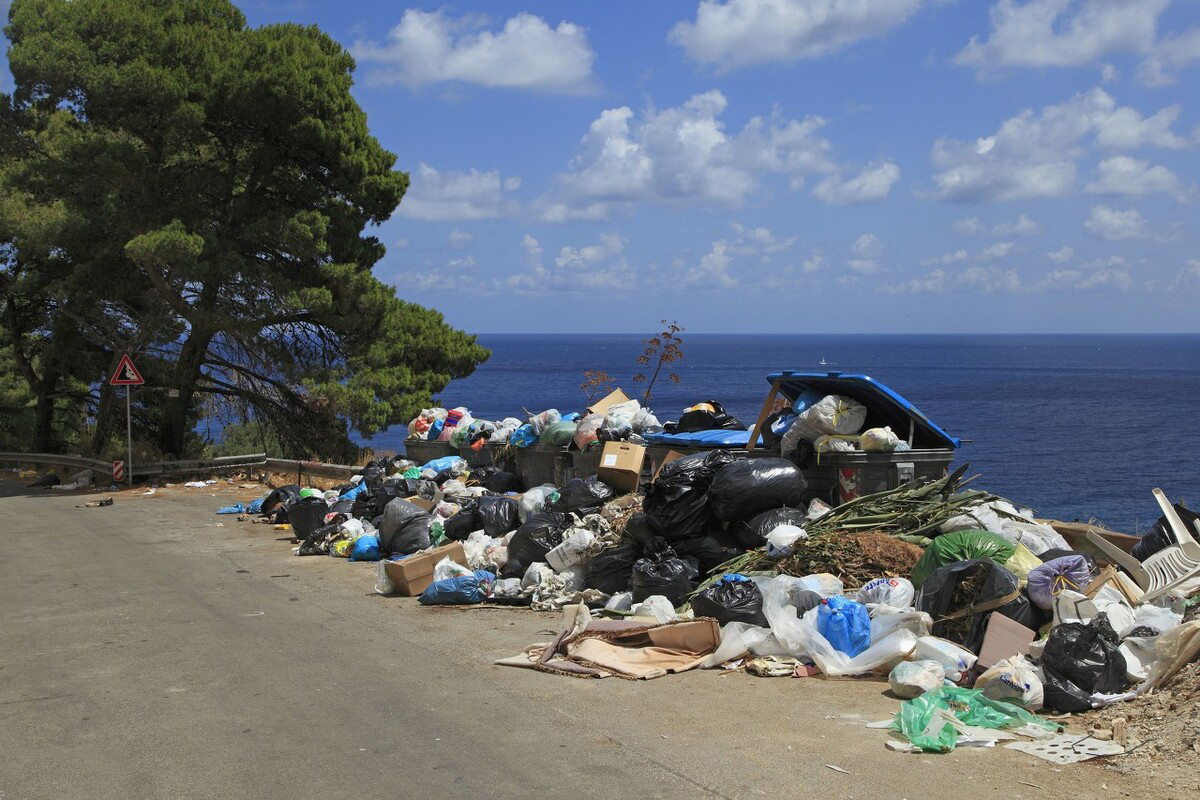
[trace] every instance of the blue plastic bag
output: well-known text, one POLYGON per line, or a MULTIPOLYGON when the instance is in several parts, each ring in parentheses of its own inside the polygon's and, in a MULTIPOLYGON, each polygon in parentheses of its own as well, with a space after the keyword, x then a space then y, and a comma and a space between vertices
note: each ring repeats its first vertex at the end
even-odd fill
POLYGON ((572 422, 580 420, 581 416, 579 412, 572 412, 561 416, 560 421, 565 422, 572 422))
POLYGON ((449 469, 457 462, 464 460, 456 455, 451 455, 434 459, 422 465, 421 470, 429 469, 439 473, 449 469))
POLYGON ((437 441, 439 438, 444 428, 445 422, 444 418, 435 421, 430 427, 425 440, 432 441, 437 441))
POLYGON ((352 500, 356 498, 361 494, 367 490, 366 480, 360 480, 359 482, 349 489, 348 489, 339 496, 339 499, 344 500, 352 500))
MULTIPOLYGON (((247 509, 240 503, 234 504, 236 505, 219 508, 216 512, 218 514, 236 514, 245 513, 247 509)), ((259 501, 260 507, 261 505, 261 501, 259 501)))
POLYGON ((419 603, 426 605, 461 605, 481 603, 488 596, 496 579, 493 573, 483 570, 477 570, 471 575, 465 575, 436 581, 424 590, 419 598, 419 603))
POLYGON ((252 501, 247 508, 247 512, 253 514, 257 514, 261 513, 262 508, 265 498, 259 498, 252 501))
POLYGON ((531 424, 525 424, 516 429, 510 437, 509 444, 516 447, 524 448, 536 443, 538 439, 538 435, 531 424))
POLYGON ((376 561, 380 560, 380 544, 379 537, 374 535, 365 535, 359 537, 352 543, 349 554, 349 561, 376 561))
POLYGON ((830 643, 836 649, 851 657, 857 656, 868 648, 871 642, 870 619, 868 609, 862 604, 839 595, 835 595, 824 600, 819 608, 818 615, 818 630, 830 643))

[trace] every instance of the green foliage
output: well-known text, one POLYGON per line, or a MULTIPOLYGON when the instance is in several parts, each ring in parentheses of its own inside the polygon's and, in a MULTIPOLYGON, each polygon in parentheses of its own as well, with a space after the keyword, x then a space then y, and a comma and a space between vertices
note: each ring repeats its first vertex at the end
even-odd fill
POLYGON ((385 250, 366 229, 387 220, 403 197, 409 179, 368 130, 366 116, 351 95, 353 60, 342 47, 313 26, 275 25, 252 30, 229 0, 14 0, 7 35, 16 90, 3 106, 0 175, 0 210, 0 255, 7 241, 4 294, 19 300, 9 332, 41 412, 74 381, 85 380, 96 421, 91 449, 98 453, 112 441, 120 404, 101 379, 128 350, 154 390, 135 393, 137 426, 170 455, 192 450, 201 409, 254 420, 270 429, 281 455, 328 457, 350 451, 349 430, 368 435, 409 418, 454 378, 466 376, 489 354, 470 336, 449 327, 439 313, 400 300, 370 272, 385 250))
POLYGON ((282 452, 284 448, 271 426, 255 421, 250 421, 245 423, 227 425, 221 430, 219 443, 209 443, 204 450, 204 458, 243 455, 264 452, 272 455, 282 452))

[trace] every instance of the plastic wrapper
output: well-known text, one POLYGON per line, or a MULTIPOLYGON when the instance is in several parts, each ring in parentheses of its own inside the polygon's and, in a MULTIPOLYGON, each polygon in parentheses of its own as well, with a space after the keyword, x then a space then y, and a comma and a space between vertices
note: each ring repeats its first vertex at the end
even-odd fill
POLYGON ((698 569, 694 562, 680 558, 669 547, 661 546, 650 555, 637 561, 633 567, 630 579, 630 587, 635 602, 640 602, 653 595, 663 595, 675 606, 681 605, 696 588, 698 569))
POLYGON ((845 438, 832 435, 822 435, 812 442, 812 446, 817 453, 843 452, 853 452, 857 450, 855 443, 845 438))
POLYGON ((410 554, 430 547, 430 528, 435 518, 419 507, 402 499, 393 499, 386 507, 378 526, 381 552, 386 556, 397 554, 410 554))
POLYGON ((1032 627, 1033 617, 1031 603, 1020 591, 1018 579, 1003 567, 988 558, 957 562, 938 568, 922 584, 916 603, 918 609, 927 613, 936 620, 932 631, 934 635, 960 644, 978 654, 986 628, 986 621, 991 613, 998 613, 1028 627, 1032 627), (1011 598, 999 606, 952 618, 948 618, 963 610, 977 609, 998 603, 1005 598, 1011 598))
POLYGON ((571 526, 571 518, 567 515, 551 512, 544 512, 531 516, 513 535, 508 544, 508 560, 500 577, 522 577, 530 564, 540 561, 544 562, 547 553, 562 542, 565 531, 571 526))
POLYGON ((841 596, 835 596, 826 599, 818 609, 818 630, 833 647, 851 657, 857 656, 871 645, 870 616, 865 606, 857 602, 841 596))
POLYGON ((653 529, 669 541, 692 538, 701 534, 713 520, 709 507, 708 490, 716 474, 736 458, 725 450, 715 450, 708 453, 685 456, 663 466, 657 480, 648 488, 643 507, 646 520, 653 529))
POLYGON ((1046 562, 1031 570, 1028 575, 1028 594, 1032 602, 1043 610, 1051 610, 1054 605, 1054 598, 1064 590, 1068 590, 1083 593, 1091 583, 1092 575, 1087 563, 1082 555, 1057 558, 1046 562))
POLYGON ((525 424, 513 431, 508 440, 508 445, 519 448, 525 448, 537 443, 538 437, 538 433, 532 424, 525 424))
POLYGON ((546 563, 540 561, 531 563, 521 578, 521 585, 522 589, 529 589, 550 581, 554 579, 555 575, 555 571, 546 563))
POLYGON ((571 443, 577 427, 577 423, 568 421, 558 421, 547 426, 541 431, 538 437, 538 444, 559 447, 566 447, 571 443))
POLYGON ((577 566, 586 560, 589 550, 596 541, 595 534, 587 530, 576 529, 564 537, 562 542, 547 553, 546 561, 557 573, 577 566))
POLYGON ((472 570, 454 561, 447 556, 440 560, 435 566, 433 576, 435 581, 468 575, 472 575, 472 570))
POLYGON ((587 587, 596 589, 607 594, 614 595, 628 590, 633 567, 640 557, 634 547, 628 544, 623 544, 616 547, 610 547, 594 555, 589 559, 585 572, 585 582, 587 587))
POLYGON ((1048 731, 1057 730, 1058 725, 1044 720, 1016 705, 990 699, 977 690, 942 686, 903 703, 893 722, 892 726, 925 752, 949 752, 955 748, 959 732, 954 724, 939 724, 938 716, 948 715, 961 724, 990 729, 1021 728, 1029 724, 1048 731))
POLYGON ((1126 689, 1126 661, 1120 651, 1117 637, 1104 614, 1100 612, 1088 624, 1076 623, 1063 623, 1052 628, 1043 650, 1040 662, 1044 677, 1044 706, 1058 712, 1088 711, 1092 708, 1091 696, 1095 694, 1117 694, 1126 689))
POLYGON ((495 575, 486 571, 480 570, 468 575, 460 576, 434 582, 421 593, 419 603, 423 605, 464 605, 481 603, 489 596, 496 579, 495 575))
POLYGON ((919 660, 917 661, 904 661, 896 665, 889 675, 889 685, 894 694, 903 699, 912 699, 926 692, 944 686, 945 671, 941 664, 934 660, 919 660))
POLYGON ((708 494, 710 507, 717 518, 724 521, 748 520, 763 511, 785 507, 797 507, 801 504, 806 483, 800 469, 794 464, 784 459, 768 458, 748 458, 734 461, 720 470, 712 480, 708 494))
POLYGON ((605 416, 601 414, 588 414, 578 424, 573 435, 573 442, 577 450, 586 450, 594 442, 598 441, 598 433, 605 420, 605 416))
POLYGON ((781 525, 790 525, 803 529, 808 521, 805 512, 797 508, 776 508, 759 513, 749 520, 736 523, 731 527, 740 545, 747 550, 765 546, 767 535, 781 525))
POLYGON ((643 408, 639 408, 633 419, 633 428, 636 433, 643 434, 650 434, 662 432, 663 426, 654 414, 649 409, 643 408))
POLYGON ((976 654, 953 642, 933 636, 923 636, 918 639, 912 654, 913 660, 934 660, 941 664, 948 680, 958 682, 975 665, 977 658, 976 654))
POLYGON ((542 486, 531 488, 523 494, 519 502, 518 511, 518 518, 520 522, 524 523, 532 516, 546 510, 546 506, 554 502, 557 497, 557 487, 547 484, 542 486))
POLYGON ((528 424, 532 427, 534 435, 538 436, 550 426, 561 421, 562 417, 560 413, 557 409, 549 409, 538 414, 531 416, 528 424))
POLYGON ((1032 711, 1040 709, 1043 704, 1043 683, 1032 663, 1022 656, 1018 655, 998 662, 981 674, 975 681, 974 688, 981 690, 985 696, 991 699, 1014 703, 1032 711))
POLYGON ((696 595, 692 601, 692 608, 695 616, 705 616, 715 618, 722 627, 729 622, 740 622, 758 626, 767 627, 768 623, 762 609, 763 598, 761 591, 755 583, 744 576, 736 574, 727 574, 716 583, 696 595))
POLYGON ((1027 582, 1029 573, 1043 562, 1039 557, 1034 555, 1028 548, 1018 542, 1014 546, 1013 555, 1002 564, 1023 583, 1027 582))
POLYGON ((943 534, 963 530, 984 530, 998 534, 1011 542, 1024 544, 1033 554, 1038 556, 1050 549, 1070 549, 1067 541, 1050 526, 1035 521, 1031 510, 1017 508, 1005 500, 996 500, 972 507, 943 523, 940 529, 943 534))
POLYGON ((581 516, 598 512, 604 505, 615 497, 614 490, 594 476, 586 478, 572 478, 559 492, 559 498, 551 505, 551 510, 563 513, 574 513, 581 516))
POLYGON ((895 450, 900 441, 899 437, 888 427, 872 428, 865 431, 859 436, 859 449, 865 452, 890 452, 895 450))
POLYGON ((797 542, 807 538, 807 531, 793 525, 784 524, 777 527, 767 535, 767 556, 772 559, 778 560, 789 557, 793 552, 797 542))
POLYGON ((957 562, 986 558, 1002 565, 1014 555, 1014 544, 997 534, 976 530, 965 530, 938 536, 927 548, 913 569, 911 577, 914 586, 919 588, 933 571, 940 567, 957 562))
POLYGON ((830 435, 858 435, 867 417, 867 408, 851 398, 835 395, 828 395, 799 413, 797 418, 785 434, 781 446, 782 453, 785 457, 796 450, 798 440, 814 442, 820 437, 830 435))
POLYGON ((905 577, 886 577, 872 580, 860 588, 855 598, 869 608, 879 605, 886 605, 894 608, 905 609, 912 607, 915 599, 915 589, 913 583, 905 577))

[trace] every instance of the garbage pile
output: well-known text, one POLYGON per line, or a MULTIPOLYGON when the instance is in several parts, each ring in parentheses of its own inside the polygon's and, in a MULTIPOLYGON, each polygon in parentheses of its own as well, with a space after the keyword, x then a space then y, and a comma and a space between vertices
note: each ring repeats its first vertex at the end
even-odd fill
POLYGON ((449 410, 442 408, 423 409, 408 425, 408 439, 446 442, 457 448, 469 447, 477 450, 488 444, 525 448, 535 444, 565 447, 569 446, 579 450, 597 447, 608 441, 621 441, 645 445, 644 435, 660 432, 664 429, 651 410, 617 390, 583 412, 560 413, 559 409, 548 409, 535 414, 528 414, 524 421, 512 416, 499 421, 477 420, 465 406, 449 410))

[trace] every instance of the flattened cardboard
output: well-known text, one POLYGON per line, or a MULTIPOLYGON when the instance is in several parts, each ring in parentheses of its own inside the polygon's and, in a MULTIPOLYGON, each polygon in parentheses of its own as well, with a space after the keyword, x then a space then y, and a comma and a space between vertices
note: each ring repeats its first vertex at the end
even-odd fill
POLYGON ((976 670, 988 669, 1001 660, 1017 655, 1028 655, 1031 643, 1037 638, 1035 631, 999 613, 992 613, 988 619, 987 626, 976 665, 976 670))
POLYGON ((640 481, 641 472, 646 450, 644 446, 614 441, 606 442, 601 455, 600 465, 596 474, 599 479, 614 489, 619 495, 636 492, 640 481))
POLYGON ((435 494, 434 499, 426 499, 416 495, 405 498, 407 502, 409 502, 419 507, 430 514, 437 505, 444 497, 443 492, 439 489, 435 494))
POLYGON ((662 470, 666 465, 680 458, 684 457, 684 454, 674 450, 670 450, 658 466, 653 475, 652 482, 657 481, 662 470))
POLYGON ((388 561, 384 563, 385 572, 395 585, 397 594, 404 596, 417 596, 433 583, 433 574, 436 564, 446 557, 457 563, 467 567, 467 559, 461 543, 455 542, 423 553, 410 556, 399 561, 388 561))
POLYGON ((626 402, 631 399, 619 388, 618 388, 591 406, 587 407, 588 414, 601 414, 606 412, 611 406, 626 402))

